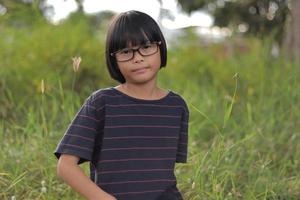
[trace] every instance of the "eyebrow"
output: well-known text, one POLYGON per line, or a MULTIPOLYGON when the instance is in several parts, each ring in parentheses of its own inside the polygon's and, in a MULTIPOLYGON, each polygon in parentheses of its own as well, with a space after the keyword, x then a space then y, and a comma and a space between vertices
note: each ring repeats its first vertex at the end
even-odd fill
POLYGON ((133 47, 126 47, 119 50, 120 51, 125 50, 129 50, 138 48, 143 45, 151 44, 152 42, 148 40, 148 41, 143 42, 138 45, 137 45, 133 47), (135 47, 137 48, 134 48, 135 47))

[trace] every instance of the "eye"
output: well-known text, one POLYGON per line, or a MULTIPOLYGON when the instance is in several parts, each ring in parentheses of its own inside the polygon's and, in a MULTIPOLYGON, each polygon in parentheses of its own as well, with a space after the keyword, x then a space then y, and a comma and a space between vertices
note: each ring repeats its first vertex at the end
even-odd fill
POLYGON ((125 49, 119 52, 119 53, 124 55, 129 54, 130 54, 132 50, 128 49, 125 49))
POLYGON ((146 44, 142 46, 142 49, 147 49, 151 48, 151 44, 146 44))

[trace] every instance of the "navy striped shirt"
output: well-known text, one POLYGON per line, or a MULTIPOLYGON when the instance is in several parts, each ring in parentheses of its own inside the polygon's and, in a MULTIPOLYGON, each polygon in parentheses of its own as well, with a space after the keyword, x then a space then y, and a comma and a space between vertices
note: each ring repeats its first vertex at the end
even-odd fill
POLYGON ((176 186, 176 178, 174 174, 175 162, 184 163, 187 161, 187 153, 188 131, 189 110, 183 98, 179 95, 171 91, 163 98, 156 100, 147 100, 134 98, 112 87, 96 91, 87 99, 69 126, 65 134, 55 150, 55 155, 59 158, 61 154, 68 154, 80 157, 79 164, 85 161, 90 161, 90 178, 101 188, 114 196, 119 200, 154 200, 159 199, 169 200, 183 199, 176 186))

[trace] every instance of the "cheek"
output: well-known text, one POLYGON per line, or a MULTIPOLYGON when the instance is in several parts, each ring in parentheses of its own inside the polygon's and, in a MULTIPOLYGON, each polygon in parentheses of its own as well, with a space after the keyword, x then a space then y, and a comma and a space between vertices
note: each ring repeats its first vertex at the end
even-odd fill
POLYGON ((155 56, 155 58, 153 62, 154 62, 155 66, 157 66, 159 69, 161 65, 161 56, 159 51, 155 56))
POLYGON ((127 74, 124 68, 119 68, 120 73, 121 73, 124 78, 128 75, 127 74))
POLYGON ((123 73, 126 69, 127 67, 125 63, 117 63, 118 65, 118 67, 121 73, 123 73))
POLYGON ((119 63, 118 66, 120 72, 125 79, 126 79, 130 78, 131 74, 131 64, 125 63, 119 63))

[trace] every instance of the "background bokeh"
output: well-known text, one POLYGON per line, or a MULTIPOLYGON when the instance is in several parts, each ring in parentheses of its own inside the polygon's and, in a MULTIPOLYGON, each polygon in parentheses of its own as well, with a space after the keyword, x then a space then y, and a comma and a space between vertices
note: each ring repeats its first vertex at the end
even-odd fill
MULTIPOLYGON (((178 178, 178 186, 186 200, 275 199, 300 199, 300 142, 300 116, 299 111, 300 105, 300 61, 300 5, 298 0, 268 0, 260 1, 250 0, 240 1, 206 0, 178 1, 178 9, 187 16, 200 10, 209 14, 215 23, 210 27, 188 26, 177 29, 168 29, 163 22, 175 20, 177 16, 165 7, 161 7, 155 12, 159 13, 158 23, 160 24, 168 42, 168 66, 159 72, 159 86, 172 90, 182 95, 188 104, 190 112, 189 133, 189 156, 187 164, 177 164, 175 173, 178 178)), ((84 1, 77 0, 77 9, 66 18, 54 23, 50 19, 55 12, 51 6, 42 0, 0 0, 0 200, 33 199, 83 199, 56 176, 56 159, 52 153, 68 125, 87 96, 94 90, 119 84, 110 78, 105 65, 104 53, 105 38, 108 24, 114 13, 110 11, 88 14, 84 11, 84 1), (80 56, 82 60, 78 71, 74 71, 72 58, 80 56)), ((87 172, 89 164, 83 164, 83 169, 87 172)), ((162 0, 157 5, 164 5, 162 0)))

